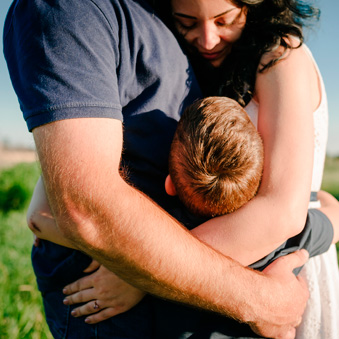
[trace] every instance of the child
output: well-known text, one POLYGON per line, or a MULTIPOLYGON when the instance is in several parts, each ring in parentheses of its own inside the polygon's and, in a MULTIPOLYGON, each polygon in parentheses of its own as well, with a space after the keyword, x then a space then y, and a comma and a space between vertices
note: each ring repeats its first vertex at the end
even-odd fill
POLYGON ((190 211, 197 215, 212 217, 233 212, 254 197, 259 187, 263 169, 263 144, 260 136, 245 110, 235 101, 226 97, 209 97, 194 103, 184 112, 178 124, 172 144, 169 160, 169 171, 170 175, 166 180, 165 188, 170 195, 177 193, 180 199, 190 211))
MULTIPOLYGON (((263 168, 263 145, 259 134, 244 109, 234 100, 224 97, 210 97, 197 101, 186 109, 180 120, 173 140, 169 158, 169 175, 166 179, 165 184, 166 192, 170 195, 178 195, 185 206, 195 214, 206 217, 212 217, 232 212, 239 208, 255 196, 259 186, 263 168)), ((311 257, 325 252, 332 242, 338 242, 336 228, 339 223, 338 203, 335 198, 325 192, 321 192, 323 211, 328 214, 333 224, 333 228, 320 220, 316 228, 308 226, 298 235, 290 239, 266 257, 251 265, 253 268, 262 270, 278 257, 305 247, 309 252, 311 257)), ((49 208, 41 179, 38 180, 28 212, 28 225, 37 236, 42 235, 41 230, 43 230, 43 238, 52 239, 56 243, 68 247, 72 247, 54 226, 54 221, 49 208)))
MULTIPOLYGON (((259 186, 263 169, 263 145, 259 134, 246 113, 236 101, 225 97, 210 97, 198 101, 186 109, 178 125, 172 144, 169 160, 169 174, 165 182, 165 189, 169 195, 177 195, 191 212, 206 217, 212 217, 235 211, 255 196, 259 186)), ((333 235, 334 229, 320 220, 316 230, 308 226, 297 236, 290 239, 266 257, 251 265, 255 269, 262 270, 274 260, 281 256, 301 248, 306 248, 312 257, 327 250, 331 243, 338 240, 337 232, 333 235)), ((44 235, 50 231, 54 234, 53 241, 62 245, 68 246, 62 236, 55 231, 54 222, 49 210, 41 179, 34 193, 28 214, 30 228, 39 236, 40 232, 33 228, 35 224, 43 228, 44 235)), ((197 320, 201 316, 203 326, 205 331, 213 331, 218 328, 221 333, 234 336, 253 335, 249 327, 226 318, 216 316, 209 319, 208 315, 198 313, 197 320)), ((173 322, 173 317, 182 317, 181 306, 177 309, 176 305, 163 308, 160 300, 159 308, 155 303, 158 319, 156 323, 162 327, 158 331, 165 330, 167 337, 171 337, 169 333, 169 327, 166 321, 173 322)), ((334 215, 335 225, 339 227, 338 216, 338 204, 332 196, 324 194, 324 205, 332 205, 329 214, 334 215)), ((176 330, 181 327, 179 319, 174 319, 177 325, 176 330)))
MULTIPOLYGON (((169 175, 166 179, 165 186, 166 192, 170 195, 177 195, 182 202, 192 213, 206 217, 213 217, 233 212, 242 206, 255 196, 259 187, 263 169, 264 153, 262 141, 260 136, 245 110, 235 100, 225 97, 208 97, 194 103, 186 109, 180 120, 173 140, 169 158, 169 175)), ((311 257, 326 252, 333 240, 333 229, 323 225, 319 222, 316 229, 307 227, 297 236, 288 240, 272 253, 250 266, 256 269, 262 270, 278 257, 302 248, 308 249, 311 257)))
MULTIPOLYGON (((185 206, 193 213, 208 218, 225 214, 235 211, 255 196, 259 187, 263 169, 264 151, 262 141, 260 136, 245 110, 235 101, 226 97, 210 97, 197 101, 185 110, 179 122, 172 143, 169 159, 169 174, 166 179, 165 184, 166 192, 170 195, 177 195, 185 206)), ((205 338, 211 338, 217 332, 223 338, 233 338, 240 337, 252 338, 257 337, 248 325, 239 323, 231 319, 216 315, 187 309, 186 311, 174 304, 163 308, 160 300, 160 306, 156 307, 157 337, 168 338, 178 338, 177 333, 189 333, 193 336, 203 333, 205 338), (190 322, 196 324, 194 329, 188 326, 190 322)), ((333 228, 319 219, 319 223, 314 228, 308 224, 300 234, 288 240, 271 253, 249 266, 255 269, 262 270, 279 257, 305 247, 311 257, 327 251, 332 242, 338 241, 338 236, 335 227, 339 227, 338 206, 330 214, 333 228)), ((320 192, 323 207, 332 203, 338 205, 337 200, 325 192, 320 192)), ((302 268, 294 269, 295 274, 299 273, 302 268)))
MULTIPOLYGON (((178 195, 186 207, 194 214, 205 217, 212 217, 233 212, 254 197, 259 187, 263 168, 263 144, 260 136, 245 110, 235 101, 226 97, 210 97, 195 102, 185 110, 178 124, 172 143, 169 159, 169 175, 165 182, 165 189, 169 195, 178 195)), ((34 225, 44 222, 46 225, 54 222, 49 209, 45 193, 42 189, 42 183, 40 178, 36 188, 39 192, 34 194, 28 213, 35 219, 34 225)), ((65 240, 56 233, 52 240, 67 247, 65 240)), ((32 217, 28 222, 32 224, 32 217)))

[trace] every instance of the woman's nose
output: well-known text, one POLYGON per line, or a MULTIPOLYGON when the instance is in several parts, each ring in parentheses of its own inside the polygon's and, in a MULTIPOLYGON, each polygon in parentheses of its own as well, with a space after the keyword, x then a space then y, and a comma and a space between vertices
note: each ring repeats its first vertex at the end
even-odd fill
POLYGON ((214 24, 210 23, 204 23, 201 27, 199 34, 197 38, 197 42, 200 47, 206 50, 212 50, 215 46, 219 44, 221 39, 220 38, 219 33, 217 28, 214 24))

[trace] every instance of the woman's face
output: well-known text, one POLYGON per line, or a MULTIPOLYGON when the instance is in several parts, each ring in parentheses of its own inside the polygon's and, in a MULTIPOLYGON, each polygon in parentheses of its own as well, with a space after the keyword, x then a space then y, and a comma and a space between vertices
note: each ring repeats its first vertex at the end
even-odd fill
POLYGON ((231 50, 233 43, 239 39, 246 23, 246 7, 242 8, 238 7, 228 0, 171 0, 172 10, 176 28, 180 34, 184 37, 188 44, 196 49, 200 53, 202 57, 206 59, 215 67, 219 67, 231 50))

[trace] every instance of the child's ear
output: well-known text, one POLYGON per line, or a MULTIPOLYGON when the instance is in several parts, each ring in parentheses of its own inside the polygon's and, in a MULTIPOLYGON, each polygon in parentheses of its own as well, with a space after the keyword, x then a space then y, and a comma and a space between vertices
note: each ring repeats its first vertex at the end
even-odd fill
POLYGON ((175 187, 171 178, 169 174, 166 178, 165 183, 165 190, 168 195, 172 196, 176 196, 177 194, 175 187))

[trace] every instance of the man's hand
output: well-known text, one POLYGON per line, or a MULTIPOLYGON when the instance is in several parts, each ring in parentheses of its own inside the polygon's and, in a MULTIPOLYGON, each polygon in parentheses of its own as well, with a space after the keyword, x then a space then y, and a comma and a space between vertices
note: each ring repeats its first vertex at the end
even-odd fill
POLYGON ((277 287, 271 297, 271 303, 276 307, 273 309, 268 306, 266 315, 258 314, 259 319, 255 322, 250 324, 251 328, 257 333, 265 337, 290 339, 295 337, 295 328, 301 323, 302 317, 309 295, 307 285, 303 279, 294 275, 292 270, 305 264, 308 259, 308 251, 301 250, 280 258, 267 267, 263 272, 269 279, 272 285, 276 284, 277 287), (267 316, 272 318, 266 322, 267 316))
MULTIPOLYGON (((43 173, 44 183, 57 228, 75 248, 97 260, 125 281, 142 290, 160 297, 177 301, 230 316, 240 321, 255 324, 256 328, 272 337, 280 337, 275 333, 264 328, 266 324, 281 328, 280 332, 290 330, 301 315, 307 298, 301 296, 307 294, 291 272, 292 268, 284 270, 290 279, 282 277, 283 273, 268 276, 243 267, 235 261, 224 256, 196 238, 145 195, 124 181, 120 174, 120 163, 123 141, 122 123, 114 119, 85 118, 63 120, 36 128, 33 132, 43 173), (290 309, 294 305, 298 310, 290 317, 290 309), (291 282, 287 287, 283 285, 286 281, 291 282)), ((87 300, 93 300, 92 307, 98 309, 92 295, 87 300)), ((296 266, 300 266, 305 262, 299 262, 296 266)))
POLYGON ((75 317, 89 315, 85 320, 86 323, 94 324, 107 319, 116 315, 127 311, 140 302, 145 295, 145 293, 128 284, 122 280, 113 273, 101 265, 95 272, 68 285, 64 289, 64 293, 68 295, 64 300, 64 304, 71 305, 84 302, 85 304, 74 309, 71 314, 75 317))

